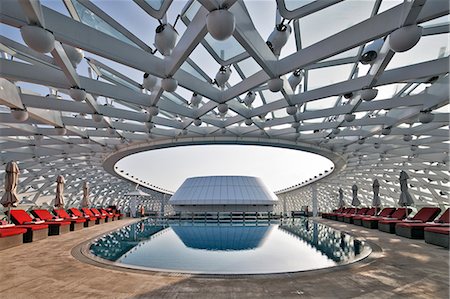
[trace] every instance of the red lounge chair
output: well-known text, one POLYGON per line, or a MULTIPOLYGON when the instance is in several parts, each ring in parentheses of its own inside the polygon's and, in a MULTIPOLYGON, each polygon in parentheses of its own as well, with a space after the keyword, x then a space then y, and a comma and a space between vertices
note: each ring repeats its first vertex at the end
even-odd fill
POLYGON ((435 226, 431 227, 426 227, 424 230, 424 238, 425 242, 431 244, 447 248, 449 248, 449 240, 450 226, 435 226))
MULTIPOLYGON (((386 219, 392 219, 390 218, 400 219, 404 219, 406 216, 406 208, 401 208, 397 210, 396 208, 384 208, 380 213, 378 216, 363 217, 362 220, 362 225, 367 228, 373 229, 377 229, 378 227, 378 221, 386 219)), ((412 209, 408 209, 408 213, 410 213, 412 209)))
POLYGON ((366 217, 370 217, 375 215, 376 209, 377 208, 369 208, 371 209, 367 210, 365 214, 361 215, 356 215, 352 216, 352 218, 353 224, 357 225, 362 226, 362 219, 366 217))
POLYGON ((110 218, 109 217, 108 215, 105 215, 97 209, 96 208, 92 208, 90 209, 91 211, 95 216, 100 218, 104 220, 104 222, 108 222, 110 218))
POLYGON ((341 208, 334 210, 330 213, 322 213, 322 218, 328 219, 332 219, 330 217, 335 214, 343 212, 345 208, 341 207, 341 208))
POLYGON ((104 218, 101 217, 103 216, 95 216, 93 212, 88 208, 83 208, 81 209, 83 213, 83 214, 92 218, 95 218, 95 224, 103 224, 104 222, 104 218))
POLYGON ((94 225, 95 225, 97 219, 94 215, 94 217, 87 216, 89 215, 84 215, 79 209, 75 208, 71 208, 67 211, 73 216, 77 216, 76 217, 85 219, 87 221, 85 222, 84 223, 84 227, 88 227, 94 225))
POLYGON ((344 221, 344 217, 347 215, 354 215, 356 211, 356 209, 354 208, 350 208, 348 209, 344 212, 336 215, 337 222, 338 221, 344 222, 342 221, 344 221))
POLYGON ((36 209, 31 211, 31 214, 36 218, 38 218, 46 222, 44 223, 48 225, 49 225, 49 235, 58 235, 70 232, 70 222, 66 221, 63 220, 65 219, 54 217, 48 210, 40 209, 36 209))
POLYGON ((23 236, 27 231, 27 229, 23 228, 19 228, 17 227, 13 224, 8 224, 1 222, 0 223, 0 250, 8 249, 9 248, 23 244, 23 236))
POLYGON ((86 223, 86 219, 75 216, 71 216, 63 209, 54 209, 53 212, 56 216, 66 221, 70 222, 70 231, 74 231, 79 230, 83 228, 84 223, 86 223))
POLYGON ((106 210, 102 208, 100 208, 99 211, 100 211, 102 215, 107 217, 112 221, 116 220, 115 219, 115 217, 114 213, 110 212, 109 212, 106 210))
POLYGON ((432 220, 440 213, 441 209, 436 207, 424 207, 418 211, 414 217, 403 220, 392 219, 382 220, 378 221, 378 230, 390 233, 395 233, 396 223, 409 222, 424 223, 432 220))
POLYGON ((109 208, 106 209, 106 210, 114 214, 115 217, 119 220, 121 220, 122 219, 124 215, 119 211, 115 209, 109 208))
POLYGON ((349 214, 344 216, 343 218, 344 222, 348 223, 353 224, 353 218, 356 216, 361 215, 365 215, 369 210, 369 208, 359 208, 361 209, 357 209, 356 214, 349 214))
POLYGON ((12 222, 14 222, 18 228, 24 228, 28 231, 23 234, 23 243, 28 243, 34 241, 36 241, 47 238, 49 234, 49 225, 45 224, 45 221, 41 221, 40 219, 32 219, 25 211, 21 210, 10 210, 10 214, 12 222))
POLYGON ((424 239, 424 229, 427 227, 441 227, 450 226, 450 209, 447 209, 439 218, 433 222, 419 223, 406 223, 408 222, 401 223, 397 223, 395 229, 397 235, 413 239, 424 239))

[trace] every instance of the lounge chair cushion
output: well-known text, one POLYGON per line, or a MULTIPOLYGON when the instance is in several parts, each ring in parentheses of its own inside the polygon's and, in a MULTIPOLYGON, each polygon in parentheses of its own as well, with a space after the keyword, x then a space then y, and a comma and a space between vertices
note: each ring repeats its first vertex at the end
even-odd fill
POLYGON ((423 207, 425 208, 421 208, 413 218, 412 216, 412 220, 417 220, 422 222, 426 222, 431 221, 440 213, 441 209, 437 207, 423 207))
POLYGON ((32 222, 33 220, 33 219, 26 211, 22 210, 11 210, 10 213, 12 221, 17 224, 23 224, 26 222, 32 222))
POLYGON ((437 233, 445 235, 449 235, 450 231, 450 226, 435 226, 431 227, 428 227, 424 229, 424 230, 428 232, 437 233))
POLYGON ((29 229, 34 231, 46 229, 48 228, 48 225, 44 224, 31 224, 29 225, 17 225, 17 227, 29 229))
POLYGON ((0 238, 12 236, 26 233, 28 231, 24 228, 12 227, 10 228, 0 228, 0 238))

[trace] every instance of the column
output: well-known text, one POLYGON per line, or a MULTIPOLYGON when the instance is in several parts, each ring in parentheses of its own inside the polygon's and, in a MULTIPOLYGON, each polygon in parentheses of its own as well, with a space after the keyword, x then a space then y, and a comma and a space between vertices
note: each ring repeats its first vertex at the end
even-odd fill
POLYGON ((312 197, 312 201, 313 217, 317 217, 317 210, 318 206, 317 201, 317 187, 315 183, 311 185, 312 197))

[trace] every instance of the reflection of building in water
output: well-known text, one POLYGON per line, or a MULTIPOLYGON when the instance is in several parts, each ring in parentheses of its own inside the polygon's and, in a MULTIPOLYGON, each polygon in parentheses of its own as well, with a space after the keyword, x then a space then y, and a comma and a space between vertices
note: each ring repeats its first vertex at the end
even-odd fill
POLYGON ((354 239, 350 236, 318 223, 311 222, 305 219, 290 225, 283 225, 279 227, 294 236, 298 237, 298 238, 307 242, 311 246, 317 249, 335 262, 342 262, 353 258, 361 253, 363 245, 361 241, 354 239))
POLYGON ((171 226, 172 229, 186 246, 194 249, 217 250, 247 250, 259 247, 270 232, 272 228, 271 226, 222 226, 171 226))
POLYGON ((126 253, 133 249, 140 242, 156 236, 158 232, 160 232, 166 227, 160 226, 155 226, 151 224, 143 222, 138 222, 122 228, 119 230, 111 233, 100 238, 94 242, 90 249, 93 254, 101 256, 105 259, 113 261, 117 260, 126 253))

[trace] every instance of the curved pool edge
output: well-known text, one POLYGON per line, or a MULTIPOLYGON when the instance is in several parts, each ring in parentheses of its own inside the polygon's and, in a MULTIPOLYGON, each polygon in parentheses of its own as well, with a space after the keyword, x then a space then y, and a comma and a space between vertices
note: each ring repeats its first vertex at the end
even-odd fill
POLYGON ((135 266, 114 262, 98 257, 90 252, 90 247, 94 241, 100 237, 108 234, 136 222, 132 222, 119 228, 107 231, 85 241, 72 248, 71 255, 76 259, 81 262, 101 268, 112 270, 129 272, 139 274, 165 276, 182 276, 188 278, 196 277, 201 278, 221 279, 226 278, 267 278, 289 276, 287 277, 308 275, 325 274, 330 272, 351 270, 368 266, 376 262, 382 255, 383 250, 381 246, 363 237, 348 231, 334 228, 327 224, 314 220, 314 221, 333 228, 364 242, 371 248, 371 252, 367 255, 359 258, 349 263, 342 264, 329 267, 308 270, 285 272, 263 273, 232 273, 228 274, 224 273, 207 273, 191 271, 175 270, 135 266))

